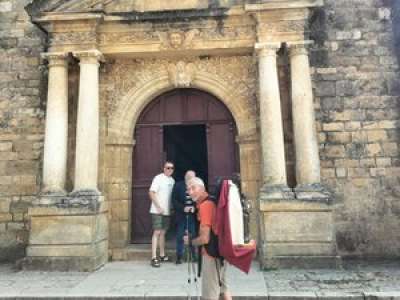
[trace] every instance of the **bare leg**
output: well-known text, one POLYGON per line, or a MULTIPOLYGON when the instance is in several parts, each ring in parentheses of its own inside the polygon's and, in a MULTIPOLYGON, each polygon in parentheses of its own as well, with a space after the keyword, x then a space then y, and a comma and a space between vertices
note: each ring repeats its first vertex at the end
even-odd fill
POLYGON ((156 258, 157 256, 157 246, 159 239, 160 235, 160 231, 158 230, 154 230, 152 237, 152 258, 156 258))
POLYGON ((160 255, 161 257, 165 256, 165 232, 166 234, 165 230, 160 230, 159 239, 160 255))
POLYGON ((222 296, 222 299, 225 300, 232 300, 232 297, 230 293, 229 292, 225 292, 222 296))

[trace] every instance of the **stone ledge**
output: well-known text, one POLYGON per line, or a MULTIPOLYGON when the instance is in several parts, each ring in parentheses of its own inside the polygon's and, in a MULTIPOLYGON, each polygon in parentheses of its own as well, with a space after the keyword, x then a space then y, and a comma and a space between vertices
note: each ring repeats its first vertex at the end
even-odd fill
POLYGON ((77 207, 63 206, 62 204, 58 205, 46 206, 36 206, 28 208, 28 215, 37 217, 42 216, 59 216, 57 215, 63 216, 70 215, 68 216, 79 215, 95 215, 106 212, 108 210, 108 206, 107 202, 102 201, 98 203, 97 208, 87 206, 77 207))
POLYGON ((277 269, 275 268, 284 269, 320 269, 318 268, 327 269, 339 269, 342 265, 342 260, 340 256, 275 256, 270 258, 266 257, 263 266, 264 269, 277 269))
POLYGON ((16 263, 18 267, 24 270, 35 271, 39 270, 44 271, 57 271, 66 272, 70 271, 85 272, 92 272, 100 268, 106 264, 107 258, 100 256, 95 257, 26 257, 16 263))
POLYGON ((269 212, 274 212, 272 211, 281 212, 291 212, 289 211, 298 212, 313 212, 311 211, 320 212, 332 212, 332 206, 326 203, 299 200, 297 199, 287 200, 281 199, 283 200, 270 202, 271 201, 260 201, 260 211, 269 212))

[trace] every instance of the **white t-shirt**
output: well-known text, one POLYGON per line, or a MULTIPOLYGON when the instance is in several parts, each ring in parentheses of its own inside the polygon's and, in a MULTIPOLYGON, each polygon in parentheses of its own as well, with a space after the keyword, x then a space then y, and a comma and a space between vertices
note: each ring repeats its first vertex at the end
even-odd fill
MULTIPOLYGON (((158 203, 163 210, 163 215, 170 215, 171 199, 172 190, 175 182, 175 180, 171 177, 166 176, 164 173, 162 173, 156 176, 155 176, 153 180, 149 190, 156 193, 158 203)), ((159 214, 157 209, 153 202, 152 203, 150 209, 150 214, 159 214)))

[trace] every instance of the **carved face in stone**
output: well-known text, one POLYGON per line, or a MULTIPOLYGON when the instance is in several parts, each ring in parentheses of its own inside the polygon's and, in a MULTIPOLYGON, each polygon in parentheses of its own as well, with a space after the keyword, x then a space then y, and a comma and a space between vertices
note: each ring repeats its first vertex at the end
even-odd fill
POLYGON ((169 36, 170 42, 171 47, 175 49, 176 49, 182 46, 183 42, 183 37, 181 33, 175 32, 171 32, 169 36))

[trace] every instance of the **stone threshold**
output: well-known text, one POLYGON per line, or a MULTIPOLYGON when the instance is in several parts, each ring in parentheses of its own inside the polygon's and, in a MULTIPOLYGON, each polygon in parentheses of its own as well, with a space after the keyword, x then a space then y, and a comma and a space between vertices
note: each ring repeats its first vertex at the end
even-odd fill
MULTIPOLYGON (((327 300, 400 300, 400 289, 399 291, 350 293, 342 292, 271 292, 264 295, 233 295, 233 299, 242 300, 258 299, 263 300, 316 300, 320 299, 327 300)), ((35 295, 29 296, 0 296, 0 300, 15 300, 40 299, 63 300, 65 299, 70 300, 83 300, 100 299, 104 300, 108 299, 117 300, 144 300, 142 299, 157 300, 167 299, 170 300, 178 300, 197 299, 197 295, 193 293, 190 297, 187 295, 172 295, 167 293, 163 296, 160 292, 160 295, 123 295, 125 296, 117 295, 102 295, 68 296, 59 295, 55 296, 51 295, 45 295, 39 296, 35 295)))

